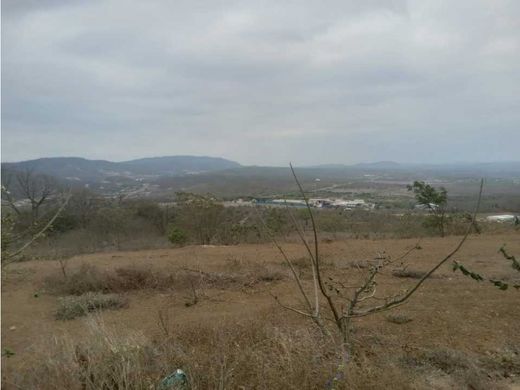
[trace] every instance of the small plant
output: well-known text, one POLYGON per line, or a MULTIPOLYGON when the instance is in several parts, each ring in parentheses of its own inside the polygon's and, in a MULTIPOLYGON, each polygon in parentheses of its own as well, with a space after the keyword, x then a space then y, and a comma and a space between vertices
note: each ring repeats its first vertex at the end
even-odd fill
POLYGON ((55 317, 60 320, 70 320, 87 314, 96 310, 113 309, 118 309, 127 306, 127 300, 123 297, 117 294, 102 294, 90 292, 79 296, 72 296, 60 298, 58 308, 55 317))
POLYGON ((15 352, 14 352, 8 348, 4 348, 2 352, 2 357, 10 358, 11 357, 15 355, 15 352))

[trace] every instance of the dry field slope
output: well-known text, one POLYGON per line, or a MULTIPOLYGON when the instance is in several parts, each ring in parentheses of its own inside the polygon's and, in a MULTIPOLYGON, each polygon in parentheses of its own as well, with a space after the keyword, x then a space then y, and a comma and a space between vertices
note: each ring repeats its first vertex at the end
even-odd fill
MULTIPOLYGON (((154 275, 169 275, 173 287, 169 289, 164 279, 145 288, 118 286, 128 303, 123 309, 102 311, 96 317, 106 329, 120 335, 134 332, 156 344, 163 339, 184 337, 186 354, 160 366, 146 369, 148 384, 177 367, 167 364, 184 364, 195 388, 327 388, 326 379, 334 375, 334 358, 329 359, 330 364, 310 362, 307 371, 314 373, 312 378, 305 378, 293 366, 284 378, 279 374, 288 370, 285 359, 307 358, 299 351, 267 351, 250 342, 237 347, 239 341, 217 344, 208 338, 212 332, 222 339, 234 337, 233 333, 248 332, 245 326, 266 327, 290 338, 312 327, 306 320, 286 311, 274 303, 271 293, 285 301, 298 306, 298 296, 288 271, 272 245, 255 245, 188 247, 177 249, 95 254, 73 257, 66 265, 67 274, 72 275, 87 263, 110 275, 120 268, 154 271, 154 275), (255 368, 243 373, 237 353, 251 354, 263 350, 264 357, 248 355, 246 361, 257 358, 255 368), (278 357, 285 362, 276 369, 270 366, 278 357), (205 355, 217 359, 204 364, 205 355), (183 276, 190 277, 191 283, 182 283, 183 276), (200 359, 200 365, 192 365, 195 358, 200 359), (193 289, 198 299, 194 303, 193 289)), ((512 289, 503 292, 487 283, 478 283, 451 270, 450 264, 445 266, 405 305, 395 311, 406 323, 398 324, 389 320, 390 312, 356 320, 357 358, 347 373, 349 388, 470 388, 518 389, 520 370, 520 292, 512 289)), ((60 372, 40 371, 62 339, 78 345, 89 341, 91 323, 86 316, 66 321, 54 319, 60 295, 52 291, 52 284, 59 284, 62 272, 58 261, 33 261, 13 265, 2 277, 2 349, 14 352, 13 356, 2 358, 3 388, 24 388, 34 375, 45 375, 56 382, 55 386, 41 384, 38 388, 60 388, 61 379, 73 388, 73 380, 59 378, 60 372)), ((416 240, 352 240, 321 243, 327 273, 344 275, 353 282, 360 272, 353 264, 372 259, 380 252, 396 257, 415 244, 416 240)), ((510 253, 520 256, 520 234, 514 233, 471 237, 455 258, 470 268, 490 277, 502 277, 513 274, 510 265, 496 250, 505 243, 510 253)), ((423 239, 420 244, 422 248, 411 255, 409 270, 425 270, 449 252, 458 243, 459 237, 423 239)), ((397 291, 414 282, 412 278, 397 278, 388 272, 379 279, 380 292, 397 291)), ((297 259, 304 256, 303 248, 293 243, 284 245, 292 257, 297 259)), ((303 277, 309 282, 308 269, 302 260, 297 260, 303 277)), ((64 371, 61 376, 74 375, 64 371)))

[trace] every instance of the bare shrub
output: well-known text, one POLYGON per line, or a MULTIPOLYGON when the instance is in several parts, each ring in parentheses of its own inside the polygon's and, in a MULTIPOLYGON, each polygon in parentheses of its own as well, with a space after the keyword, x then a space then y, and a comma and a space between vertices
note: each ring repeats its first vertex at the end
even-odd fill
POLYGON ((386 315, 386 320, 389 322, 396 324, 404 324, 412 321, 412 317, 411 319, 409 316, 402 314, 391 314, 387 316, 386 315))
MULTIPOLYGON (((392 271, 392 275, 395 277, 402 278, 420 279, 425 276, 427 272, 426 271, 422 271, 410 269, 397 269, 392 271)), ((430 277, 436 277, 436 275, 434 275, 430 277)))
POLYGON ((174 286, 174 279, 172 275, 167 273, 160 273, 154 272, 150 267, 135 266, 121 267, 112 272, 100 271, 97 267, 85 263, 81 265, 79 269, 74 272, 69 272, 65 278, 61 272, 47 277, 44 283, 47 291, 55 294, 66 295, 81 295, 88 292, 97 292, 112 293, 143 289, 166 289, 174 286))
POLYGON ((469 369, 473 364, 468 356, 463 352, 451 349, 443 348, 438 348, 419 352, 417 356, 411 357, 407 357, 404 359, 407 364, 411 366, 420 367, 428 366, 442 371, 447 374, 451 374, 457 371, 461 371, 469 369))
POLYGON ((278 281, 284 279, 285 275, 264 265, 257 265, 250 271, 244 273, 214 272, 208 272, 196 269, 184 268, 180 272, 176 274, 176 278, 177 286, 189 287, 193 284, 197 286, 204 286, 205 288, 224 289, 250 287, 261 282, 269 282, 278 281))
POLYGON ((65 297, 59 299, 59 304, 55 315, 56 319, 63 320, 70 320, 85 315, 90 312, 107 309, 118 309, 127 306, 127 300, 122 296, 115 294, 102 294, 89 292, 82 295, 65 297))
POLYGON ((115 275, 109 273, 108 280, 108 284, 111 291, 127 291, 143 289, 166 289, 174 286, 174 276, 169 273, 162 273, 154 272, 151 268, 142 266, 134 266, 130 267, 120 267, 115 270, 115 275))
POLYGON ((84 263, 74 272, 69 272, 65 278, 61 272, 47 276, 44 282, 46 290, 56 294, 67 295, 81 295, 88 292, 98 292, 106 290, 106 284, 105 275, 94 266, 84 263))
POLYGON ((261 272, 253 274, 259 282, 270 282, 279 281, 285 279, 285 275, 282 273, 274 270, 272 269, 266 268, 261 271, 261 272))
POLYGON ((44 282, 45 290, 51 293, 59 295, 81 295, 88 292, 115 293, 146 289, 155 290, 163 290, 174 289, 179 291, 188 290, 192 292, 196 289, 197 294, 207 289, 227 289, 251 287, 259 283, 266 283, 279 281, 287 278, 284 273, 266 265, 258 264, 240 272, 209 272, 198 269, 184 268, 179 269, 174 272, 156 271, 149 267, 135 265, 117 268, 112 271, 102 271, 95 266, 84 263, 76 271, 68 271, 65 275, 60 271, 46 277, 44 282))

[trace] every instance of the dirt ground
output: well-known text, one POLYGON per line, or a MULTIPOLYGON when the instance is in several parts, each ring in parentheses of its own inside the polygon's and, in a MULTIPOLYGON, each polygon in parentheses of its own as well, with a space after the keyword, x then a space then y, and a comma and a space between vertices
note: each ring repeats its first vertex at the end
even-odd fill
MULTIPOLYGON (((159 272, 176 273, 182 268, 212 272, 226 272, 231 269, 248 270, 260 265, 282 273, 285 278, 246 286, 219 289, 214 287, 201 292, 201 299, 197 304, 189 307, 184 304, 190 299, 189 291, 141 290, 126 293, 130 302, 127 308, 102 312, 101 317, 107 327, 139 330, 151 337, 158 337, 162 334, 158 319, 158 311, 168 311, 174 326, 225 321, 262 316, 267 311, 285 311, 273 301, 273 293, 284 302, 297 305, 298 295, 288 269, 274 247, 269 244, 228 246, 193 246, 175 249, 91 254, 70 258, 66 265, 67 272, 72 272, 84 263, 92 264, 104 270, 111 270, 123 266, 148 266, 159 272)), ((451 260, 436 273, 437 277, 426 282, 417 294, 405 305, 394 310, 412 320, 406 324, 396 324, 386 320, 387 313, 357 319, 356 324, 362 333, 375 335, 374 342, 383 342, 386 349, 405 354, 430 348, 444 348, 481 356, 488 355, 508 346, 520 347, 520 291, 512 289, 501 291, 487 282, 477 282, 451 270, 451 260)), ((11 266, 2 276, 2 349, 14 352, 14 356, 2 358, 4 382, 29 364, 33 346, 43 341, 66 334, 81 338, 86 327, 84 317, 64 322, 55 319, 58 297, 45 290, 44 281, 50 275, 62 273, 58 261, 30 261, 11 266)), ((349 282, 358 280, 363 271, 352 265, 382 255, 397 257, 418 243, 415 239, 401 240, 358 240, 322 242, 321 249, 328 274, 343 275, 349 282)), ((471 236, 455 258, 469 268, 490 278, 504 278, 514 275, 510 265, 497 250, 505 243, 509 252, 520 258, 520 233, 512 232, 498 235, 471 236)), ((422 249, 410 253, 408 269, 426 270, 455 247, 461 237, 422 239, 419 244, 422 249)), ((397 278, 386 271, 380 277, 378 294, 395 293, 417 281, 409 278, 397 278)), ((283 245, 293 259, 306 255, 301 245, 291 243, 283 245)), ((520 378, 511 377, 507 382, 511 388, 517 388, 520 378)), ((287 321, 307 321, 287 312, 287 321)), ((452 388, 438 383, 431 388, 452 388)))

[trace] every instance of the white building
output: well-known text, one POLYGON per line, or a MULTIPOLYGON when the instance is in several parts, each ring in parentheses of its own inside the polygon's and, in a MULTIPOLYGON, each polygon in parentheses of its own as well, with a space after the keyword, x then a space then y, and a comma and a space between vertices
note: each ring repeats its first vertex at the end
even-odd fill
POLYGON ((509 215, 495 215, 486 217, 486 220, 490 222, 508 223, 512 223, 518 221, 518 216, 507 214, 509 215))

